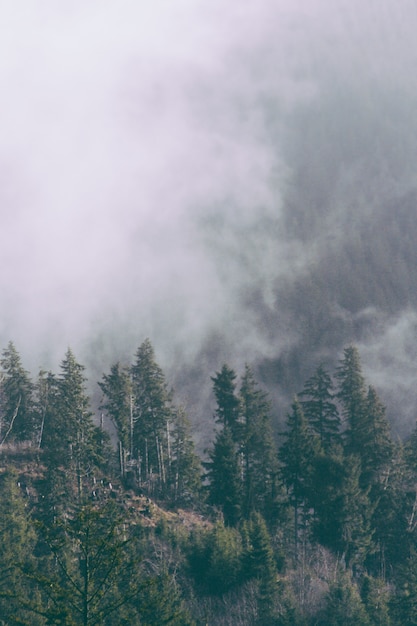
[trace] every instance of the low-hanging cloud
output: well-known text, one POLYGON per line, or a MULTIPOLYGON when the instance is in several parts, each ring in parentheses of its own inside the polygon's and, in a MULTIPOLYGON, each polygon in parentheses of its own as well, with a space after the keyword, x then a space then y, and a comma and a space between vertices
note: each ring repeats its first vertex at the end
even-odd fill
MULTIPOLYGON (((371 265, 382 259, 385 246, 381 231, 393 232, 389 208, 416 189, 417 132, 415 75, 417 10, 412 0, 361 3, 318 0, 239 2, 188 0, 141 2, 73 2, 67 8, 51 1, 16 3, 3 2, 0 30, 0 83, 2 87, 0 126, 0 289, 2 296, 0 341, 14 340, 30 366, 56 364, 69 344, 101 372, 116 358, 129 358, 133 346, 149 335, 165 367, 172 369, 180 362, 192 364, 212 340, 218 358, 249 361, 278 358, 289 351, 339 349, 345 340, 366 337, 337 313, 345 309, 350 320, 364 311, 390 308, 379 291, 366 295, 356 289, 352 257, 358 256, 358 267, 368 266, 370 284, 375 279, 364 254, 366 236, 375 233, 371 265), (340 269, 345 255, 349 277, 340 269)), ((414 302, 403 299, 399 308, 414 311, 414 302)), ((373 343, 363 348, 370 363, 373 343)))

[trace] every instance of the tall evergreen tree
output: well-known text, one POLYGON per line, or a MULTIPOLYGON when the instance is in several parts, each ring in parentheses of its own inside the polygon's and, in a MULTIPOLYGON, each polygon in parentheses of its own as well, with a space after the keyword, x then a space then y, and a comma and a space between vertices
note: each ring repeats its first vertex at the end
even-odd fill
POLYGON ((290 499, 294 510, 294 533, 295 555, 297 559, 298 551, 299 517, 300 509, 309 499, 312 486, 313 466, 319 450, 319 441, 310 428, 297 398, 296 397, 292 405, 292 410, 287 417, 287 428, 284 434, 286 439, 280 448, 279 453, 282 465, 281 471, 284 483, 290 495, 290 499))
POLYGON ((205 464, 208 470, 207 475, 209 482, 209 502, 214 505, 220 507, 223 513, 226 525, 235 526, 238 522, 241 516, 242 504, 242 491, 241 470, 238 452, 230 428, 226 426, 217 434, 213 448, 209 453, 210 461, 205 464))
POLYGON ((98 428, 94 424, 85 385, 84 367, 77 362, 72 352, 69 348, 61 364, 61 374, 55 379, 51 379, 50 399, 51 409, 48 413, 45 422, 43 440, 50 468, 60 466, 71 474, 77 476, 79 496, 82 490, 83 477, 89 474, 98 460, 97 448, 98 434, 98 428))
POLYGON ((337 394, 342 406, 342 413, 345 423, 345 429, 346 448, 348 453, 360 454, 363 443, 363 437, 365 428, 366 400, 366 395, 365 382, 362 371, 359 354, 357 348, 353 346, 350 346, 344 350, 344 355, 336 372, 336 377, 339 383, 338 394, 337 394))
POLYGON ((334 445, 340 443, 340 418, 337 407, 334 401, 335 395, 331 378, 329 374, 321 364, 310 379, 305 383, 303 391, 300 393, 300 397, 305 398, 301 402, 302 409, 307 419, 318 436, 323 449, 327 451, 334 445))
POLYGON ((215 376, 211 378, 213 385, 213 389, 217 404, 215 412, 216 419, 221 425, 229 427, 235 440, 239 440, 239 400, 236 394, 236 380, 237 376, 234 370, 229 367, 228 365, 224 364, 220 372, 217 372, 215 376))
POLYGON ((245 539, 244 562, 244 574, 245 578, 253 578, 257 580, 258 584, 258 616, 257 623, 261 626, 265 626, 272 625, 277 623, 278 606, 278 575, 270 538, 265 521, 258 512, 253 512, 243 530, 243 534, 245 539))
POLYGON ((116 429, 120 447, 121 472, 124 476, 126 463, 127 459, 133 457, 133 443, 134 415, 133 413, 134 401, 131 375, 128 368, 122 367, 119 362, 112 366, 109 374, 102 377, 102 381, 98 383, 104 395, 100 408, 104 410, 110 418, 116 429))
POLYGON ((241 448, 243 464, 243 507, 245 516, 249 517, 252 511, 259 511, 270 523, 277 512, 278 496, 280 488, 278 481, 278 464, 277 453, 273 439, 269 413, 270 409, 266 394, 260 390, 250 367, 246 364, 239 395, 241 411, 241 448))
POLYGON ((10 342, 5 350, 3 350, 0 362, 1 367, 0 380, 0 444, 10 440, 21 441, 35 441, 37 426, 33 402, 33 395, 34 387, 28 373, 23 367, 20 356, 12 342, 10 342))
POLYGON ((140 479, 147 481, 153 473, 158 476, 159 487, 165 490, 170 462, 167 437, 173 413, 170 394, 165 379, 164 373, 156 361, 153 346, 148 338, 139 347, 136 354, 136 359, 131 369, 134 401, 133 414, 133 457, 138 459, 140 479))
POLYGON ((189 503, 196 500, 201 495, 202 481, 202 469, 201 462, 195 451, 195 447, 190 433, 191 427, 189 420, 184 409, 181 407, 175 411, 172 429, 172 434, 171 453, 172 459, 170 473, 171 492, 176 503, 189 503))
POLYGON ((394 445, 390 433, 390 427, 386 415, 386 411, 384 406, 378 397, 374 388, 369 386, 365 404, 365 416, 362 434, 362 444, 360 452, 362 467, 362 478, 363 482, 366 486, 376 483, 383 483, 390 468, 394 453, 394 445))

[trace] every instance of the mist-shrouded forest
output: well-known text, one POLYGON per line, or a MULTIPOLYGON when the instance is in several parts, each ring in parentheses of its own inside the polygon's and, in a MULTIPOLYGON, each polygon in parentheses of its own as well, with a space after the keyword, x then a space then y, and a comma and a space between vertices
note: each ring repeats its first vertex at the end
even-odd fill
POLYGON ((400 1, 261 0, 257 3, 179 0, 169 3, 73 3, 69 9, 52 2, 18 5, 7 0, 1 8, 0 33, 2 103, 0 121, 0 344, 3 348, 0 384, 0 449, 4 508, 1 524, 4 537, 16 527, 0 578, 4 623, 74 624, 260 624, 339 624, 350 613, 357 624, 414 624, 415 468, 417 349, 417 170, 416 6, 413 0, 400 1), (90 572, 83 533, 89 527, 98 533, 92 549, 98 559, 90 572), (109 539, 106 550, 97 536, 104 532, 109 539))
POLYGON ((202 455, 198 454, 189 414, 168 384, 149 338, 140 344, 129 363, 114 362, 97 383, 101 391, 99 422, 92 413, 85 368, 68 348, 57 372, 40 370, 35 381, 23 366, 20 355, 12 341, 1 352, 0 407, 0 535, 0 619, 3 624, 203 625, 212 624, 260 626, 350 624, 414 624, 417 618, 416 550, 417 466, 416 462, 417 426, 404 443, 393 437, 383 402, 363 374, 359 350, 353 345, 346 347, 333 373, 320 363, 289 406, 279 440, 274 436, 271 402, 248 363, 239 374, 225 363, 210 378, 214 409, 210 419, 213 435, 202 455), (105 426, 105 416, 112 425, 111 433, 105 426))

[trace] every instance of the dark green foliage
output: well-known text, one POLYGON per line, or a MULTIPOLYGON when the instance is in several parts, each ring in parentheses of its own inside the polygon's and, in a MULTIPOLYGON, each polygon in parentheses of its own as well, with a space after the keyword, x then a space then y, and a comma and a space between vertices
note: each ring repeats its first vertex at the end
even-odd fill
POLYGON ((237 524, 241 516, 242 489, 240 461, 235 442, 228 426, 225 426, 223 430, 217 434, 213 448, 210 452, 210 462, 206 464, 207 470, 207 476, 209 480, 209 502, 214 505, 220 508, 224 516, 224 520, 227 525, 233 526, 237 524))
POLYGON ((23 368, 20 357, 13 343, 11 341, 2 353, 0 380, 0 445, 7 441, 35 441, 38 428, 34 407, 33 396, 34 387, 27 371, 23 368))
POLYGON ((186 549, 189 572, 200 588, 206 593, 221 595, 237 585, 241 578, 242 556, 242 540, 238 530, 227 527, 219 521, 210 531, 199 531, 192 534, 188 545, 186 549))
POLYGON ((126 522, 112 504, 107 504, 100 508, 86 505, 76 508, 69 517, 57 520, 50 526, 40 525, 39 529, 49 549, 52 558, 43 560, 43 566, 29 574, 31 583, 39 588, 43 601, 43 609, 41 613, 46 619, 48 624, 62 623, 89 626, 107 623, 107 618, 121 607, 130 602, 136 597, 140 588, 140 564, 134 558, 129 529, 126 522), (119 590, 120 581, 124 582, 124 590, 119 590))
POLYGON ((102 407, 116 426, 121 473, 112 462, 117 457, 106 432, 95 425, 85 387, 84 369, 68 350, 58 376, 42 371, 33 387, 12 344, 4 353, 0 400, 7 427, 6 444, 24 441, 23 425, 18 419, 21 406, 31 410, 31 448, 12 445, 0 449, 0 624, 137 626, 190 626, 211 623, 221 626, 321 626, 345 624, 392 626, 417 623, 417 582, 415 548, 417 544, 416 449, 417 434, 413 433, 403 450, 392 442, 385 410, 374 389, 365 385, 356 348, 347 348, 337 372, 339 402, 344 420, 343 438, 339 438, 339 422, 329 374, 321 366, 305 384, 302 403, 294 399, 278 456, 272 435, 269 401, 246 365, 237 394, 235 373, 226 365, 212 378, 218 429, 208 455, 205 491, 209 497, 202 502, 200 461, 195 452, 190 423, 184 409, 176 408, 148 339, 139 348, 131 369, 115 364, 99 383, 104 395, 102 407), (24 458, 31 470, 30 489, 17 488, 17 476, 5 468, 24 458), (283 512, 294 511, 294 534, 283 512), (119 481, 127 468, 134 481, 119 481), (197 512, 174 508, 172 504, 182 507, 197 506, 197 512), (15 402, 19 411, 7 414, 7 397, 12 410, 15 402))
POLYGON ((417 554, 415 548, 412 548, 409 556, 401 566, 397 580, 397 586, 396 593, 391 600, 391 609, 393 617, 393 623, 403 626, 415 626, 417 623, 417 554))
POLYGON ((339 573, 337 580, 332 584, 328 594, 326 607, 322 614, 317 622, 318 626, 370 626, 372 623, 369 618, 359 592, 356 586, 347 573, 339 573))
POLYGON ((279 505, 278 460, 270 422, 270 407, 265 393, 259 389, 251 369, 246 365, 239 394, 241 410, 241 450, 243 465, 243 511, 245 516, 249 517, 253 511, 259 511, 272 524, 278 513, 279 505))
POLYGON ((195 451, 195 447, 190 433, 191 425, 185 413, 184 409, 180 408, 174 414, 172 429, 172 433, 170 475, 170 485, 171 497, 176 504, 190 504, 197 501, 201 497, 202 483, 202 467, 201 462, 195 451))
POLYGON ((365 432, 366 397, 365 382, 362 372, 358 350, 355 347, 351 346, 344 350, 344 356, 340 363, 336 373, 339 385, 338 396, 342 406, 342 415, 344 419, 346 449, 348 453, 354 453, 360 456, 363 445, 365 432))
POLYGON ((167 436, 173 411, 164 373, 157 363, 151 342, 147 339, 139 347, 136 354, 136 359, 131 369, 133 398, 133 444, 132 448, 133 456, 138 462, 140 482, 146 482, 155 474, 158 478, 158 484, 161 494, 166 487, 169 459, 168 455, 167 436))
POLYGON ((82 488, 82 478, 92 470, 98 459, 98 451, 95 443, 97 439, 97 428, 93 422, 85 386, 84 367, 77 362, 72 352, 69 348, 61 365, 61 374, 56 378, 49 376, 47 381, 48 387, 48 400, 43 431, 43 445, 46 449, 49 466, 61 466, 76 475, 78 480, 78 490, 81 495, 82 488))
POLYGON ((303 390, 299 395, 304 399, 301 404, 304 413, 312 428, 319 438, 321 445, 325 451, 330 450, 335 444, 339 444, 341 440, 340 429, 340 418, 337 407, 334 401, 335 395, 333 391, 333 386, 331 377, 321 364, 310 379, 306 382, 303 390))
POLYGON ((215 376, 211 378, 213 385, 213 389, 217 404, 215 413, 217 421, 224 426, 228 426, 232 432, 234 438, 239 440, 239 400, 236 395, 236 381, 237 375, 226 363, 222 368, 220 372, 217 372, 215 376))
POLYGON ((394 455, 394 444, 391 437, 390 431, 390 427, 387 420, 385 407, 381 402, 374 388, 370 386, 367 394, 365 408, 365 419, 362 433, 363 441, 361 449, 362 477, 362 481, 365 486, 375 483, 383 483, 387 474, 390 469, 391 461, 394 455))
POLYGON ((370 623, 374 626, 391 626, 392 623, 389 610, 390 593, 386 583, 384 580, 373 578, 370 576, 366 575, 363 580, 361 590, 361 595, 370 623))
POLYGON ((258 582, 258 623, 266 625, 273 624, 277 614, 278 582, 278 575, 270 538, 265 522, 261 515, 255 512, 251 514, 250 518, 243 530, 244 542, 245 547, 244 554, 244 565, 243 574, 246 579, 255 578, 258 582))
MULTIPOLYGON (((35 590, 26 588, 23 572, 31 566, 36 539, 28 514, 22 488, 18 485, 18 475, 13 471, 6 471, 0 475, 0 618, 7 621, 2 623, 29 623, 29 621, 17 621, 28 619, 27 605, 29 600, 36 603, 37 599, 35 590)), ((38 624, 38 620, 33 620, 32 624, 38 624)))
POLYGON ((292 405, 292 410, 287 417, 287 430, 285 434, 286 440, 282 445, 279 451, 279 455, 282 465, 281 471, 284 483, 288 491, 290 500, 294 510, 294 555, 296 560, 298 556, 299 516, 301 507, 308 503, 313 485, 312 481, 314 473, 314 464, 319 451, 319 442, 309 426, 305 417, 298 399, 295 399, 292 405))
POLYGON ((116 428, 118 437, 122 445, 124 451, 131 453, 131 449, 133 436, 133 399, 131 377, 127 368, 123 368, 119 362, 111 367, 110 374, 103 376, 102 381, 98 383, 104 395, 104 399, 100 408, 106 411, 116 428))
POLYGON ((136 608, 140 626, 194 626, 195 622, 190 616, 184 604, 179 587, 174 578, 168 571, 162 571, 156 576, 150 576, 144 579, 139 592, 133 604, 136 608))

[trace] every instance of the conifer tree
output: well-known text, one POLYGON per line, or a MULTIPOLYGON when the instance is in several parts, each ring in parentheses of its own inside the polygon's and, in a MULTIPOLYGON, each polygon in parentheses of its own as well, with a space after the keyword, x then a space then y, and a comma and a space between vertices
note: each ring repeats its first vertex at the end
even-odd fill
POLYGON ((71 475, 77 477, 79 497, 82 491, 83 477, 89 474, 98 460, 97 448, 98 428, 94 425, 85 386, 84 367, 77 362, 72 352, 69 348, 61 364, 61 374, 55 379, 51 379, 51 408, 45 421, 43 441, 46 448, 47 457, 50 469, 61 467, 71 475))
POLYGON ((174 416, 172 430, 172 441, 170 454, 172 458, 170 469, 170 475, 171 491, 173 495, 174 502, 179 503, 189 503, 196 500, 200 496, 202 487, 202 469, 201 462, 195 451, 195 446, 190 434, 191 426, 184 409, 181 407, 175 411, 174 416))
POLYGON ((284 483, 290 496, 290 500, 294 510, 294 534, 295 556, 297 560, 298 550, 299 516, 301 507, 308 501, 312 487, 312 479, 315 460, 319 450, 319 441, 310 428, 297 398, 296 397, 292 405, 292 410, 287 417, 287 428, 284 434, 286 439, 280 448, 279 455, 282 465, 281 471, 284 483))
POLYGON ((234 370, 229 367, 228 365, 224 364, 220 372, 217 372, 215 376, 211 378, 213 385, 213 389, 217 404, 215 412, 216 419, 222 426, 228 426, 236 442, 239 440, 239 400, 236 394, 236 380, 237 376, 234 370))
POLYGON ((27 371, 23 368, 20 356, 13 343, 9 342, 7 348, 3 350, 0 362, 1 366, 0 381, 0 445, 9 440, 22 441, 34 441, 36 437, 36 428, 37 428, 33 403, 33 393, 34 387, 27 371))
POLYGON ((171 398, 166 383, 164 373, 156 361, 153 346, 147 338, 138 348, 135 362, 131 368, 134 403, 133 410, 133 457, 138 459, 140 479, 147 481, 153 473, 157 475, 160 489, 165 489, 167 482, 170 461, 168 447, 167 436, 172 418, 171 398))
POLYGON ((223 513, 226 525, 235 526, 238 522, 241 516, 242 504, 242 490, 241 471, 238 453, 236 449, 236 445, 229 427, 225 426, 217 435, 214 444, 213 449, 209 452, 210 461, 205 464, 207 468, 207 476, 209 480, 209 502, 214 505, 220 507, 223 513))
POLYGON ((245 516, 249 517, 252 511, 258 511, 271 522, 277 513, 278 494, 280 489, 278 482, 278 461, 270 421, 270 407, 265 393, 260 390, 250 367, 246 364, 239 395, 241 414, 241 449, 243 465, 243 507, 245 516))
POLYGON ((386 415, 385 408, 378 397, 374 388, 369 385, 365 406, 365 416, 362 434, 362 442, 360 453, 362 468, 362 482, 366 486, 376 483, 383 483, 386 475, 390 468, 394 453, 394 445, 390 433, 390 427, 386 415))
POLYGON ((244 527, 243 534, 245 539, 244 562, 244 569, 243 574, 246 579, 255 578, 258 583, 258 617, 257 624, 266 626, 276 624, 278 610, 277 609, 278 587, 277 581, 278 575, 270 538, 265 521, 259 512, 253 512, 244 527))
POLYGON ((303 391, 300 393, 300 397, 305 398, 301 403, 304 414, 315 432, 318 436, 322 447, 326 451, 330 450, 334 445, 340 443, 341 439, 340 434, 340 418, 337 407, 334 401, 335 395, 333 391, 333 386, 331 378, 329 374, 321 364, 310 379, 305 383, 303 391))
POLYGON ((133 412, 134 402, 131 376, 129 370, 117 363, 112 366, 108 375, 103 375, 102 381, 98 383, 104 395, 100 408, 104 410, 110 418, 116 428, 120 446, 121 474, 124 475, 126 463, 127 459, 133 457, 133 441, 134 417, 133 412))
POLYGON ((336 372, 336 377, 339 382, 338 394, 337 394, 342 406, 342 413, 345 423, 345 431, 346 449, 348 453, 352 453, 360 455, 362 449, 364 432, 365 428, 366 398, 365 382, 362 371, 359 354, 356 347, 350 346, 344 350, 344 355, 336 372))

